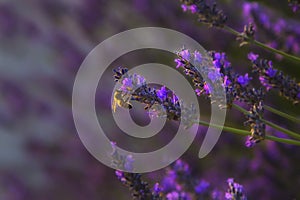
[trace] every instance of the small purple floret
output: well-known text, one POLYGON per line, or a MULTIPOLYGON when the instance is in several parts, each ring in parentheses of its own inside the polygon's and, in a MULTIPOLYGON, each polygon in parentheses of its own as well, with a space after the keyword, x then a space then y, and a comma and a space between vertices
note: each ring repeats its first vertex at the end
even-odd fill
POLYGON ((242 87, 244 87, 249 84, 249 82, 252 78, 248 76, 248 73, 246 73, 243 77, 242 75, 238 76, 237 81, 242 87))

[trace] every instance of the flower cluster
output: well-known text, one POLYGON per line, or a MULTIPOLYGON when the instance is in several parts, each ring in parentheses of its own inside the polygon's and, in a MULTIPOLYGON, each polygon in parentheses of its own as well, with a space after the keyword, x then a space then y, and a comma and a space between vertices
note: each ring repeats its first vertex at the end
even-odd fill
POLYGON ((225 199, 228 200, 247 200, 247 198, 245 194, 244 195, 244 191, 243 186, 235 182, 233 178, 229 178, 227 181, 229 188, 225 195, 225 199))
POLYGON ((177 96, 170 90, 164 86, 160 87, 161 88, 151 87, 146 84, 146 80, 141 76, 136 74, 130 75, 126 72, 129 70, 122 67, 117 67, 119 68, 114 69, 114 76, 116 80, 122 82, 121 87, 117 91, 121 92, 120 97, 127 98, 122 101, 128 101, 128 94, 130 95, 129 100, 136 101, 141 103, 145 105, 145 108, 152 117, 165 117, 169 120, 173 120, 177 121, 181 119, 181 123, 182 122, 185 128, 191 127, 197 118, 196 112, 195 105, 187 105, 183 102, 179 100, 177 96), (181 118, 181 113, 184 113, 183 117, 181 118))
POLYGON ((216 4, 215 2, 212 6, 211 6, 207 4, 205 0, 181 0, 182 6, 183 11, 189 11, 194 14, 197 14, 199 22, 206 23, 204 24, 208 24, 211 26, 219 27, 223 27, 227 20, 227 16, 224 14, 222 10, 217 9, 216 4))
MULTIPOLYGON (((246 146, 250 147, 249 142, 250 140, 252 145, 264 139, 265 135, 265 124, 261 120, 263 113, 263 106, 264 92, 262 88, 256 89, 250 85, 250 80, 252 79, 248 74, 240 75, 234 72, 231 66, 231 64, 227 59, 225 53, 221 53, 213 51, 209 53, 213 60, 213 64, 215 68, 220 74, 223 80, 223 86, 225 87, 227 102, 227 106, 225 106, 230 108, 235 100, 244 102, 250 105, 250 110, 248 115, 246 116, 248 120, 245 124, 249 125, 251 129, 251 134, 246 143, 246 146)), ((198 52, 192 53, 188 50, 183 50, 178 53, 178 59, 174 59, 177 64, 177 68, 181 68, 184 70, 185 74, 192 78, 195 87, 196 87, 195 91, 197 95, 201 95, 210 96, 209 85, 204 81, 199 72, 191 63, 192 59, 194 59, 194 62, 202 62, 201 57, 198 52)), ((208 77, 211 81, 215 81, 215 77, 208 73, 208 77)), ((251 55, 254 57, 256 55, 251 55)))
MULTIPOLYGON (((300 26, 299 22, 281 17, 282 18, 278 18, 278 14, 273 12, 269 9, 261 5, 256 2, 247 2, 243 4, 243 12, 244 20, 252 23, 255 28, 261 32, 260 37, 264 34, 267 35, 268 43, 271 47, 283 50, 286 52, 290 52, 296 54, 300 54, 300 45, 299 47, 300 42, 299 37, 300 39, 300 26)), ((296 7, 300 4, 294 4, 290 3, 296 7)))
POLYGON ((213 188, 211 184, 205 180, 196 178, 192 175, 188 164, 182 160, 178 160, 166 169, 166 172, 161 182, 162 183, 155 183, 152 189, 150 189, 147 182, 141 180, 141 174, 127 173, 119 171, 116 171, 116 175, 121 182, 128 187, 129 187, 132 192, 134 199, 147 200, 183 200, 202 199, 219 200, 223 199, 232 200, 245 200, 247 199, 244 193, 243 188, 240 184, 234 182, 232 178, 228 179, 228 183, 229 187, 228 191, 225 193, 213 188))
POLYGON ((134 159, 132 155, 126 155, 126 156, 121 154, 117 151, 117 147, 115 142, 111 142, 111 145, 113 150, 111 154, 112 160, 112 164, 111 162, 112 167, 120 169, 123 169, 127 171, 132 171, 133 169, 133 165, 134 159))
POLYGON ((288 4, 291 8, 293 12, 297 12, 299 10, 300 6, 300 1, 298 0, 288 0, 289 4, 288 4))
MULTIPOLYGON (((213 99, 212 103, 217 103, 220 108, 224 108, 227 106, 222 97, 222 92, 224 91, 222 79, 220 72, 220 67, 211 66, 213 62, 211 56, 204 55, 197 51, 191 52, 187 49, 182 49, 181 51, 177 52, 178 58, 174 60, 177 64, 176 68, 183 69, 184 73, 188 76, 192 78, 192 82, 193 82, 196 89, 195 91, 198 96, 200 96, 204 93, 206 97, 214 98, 213 99), (195 66, 192 64, 193 62, 198 66, 195 66)), ((230 68, 230 63, 226 63, 230 68)), ((221 65, 221 60, 218 64, 221 65)), ((225 82, 228 83, 230 82, 225 82)))
MULTIPOLYGON (((227 100, 227 107, 231 107, 232 102, 235 100, 243 101, 249 104, 253 104, 262 100, 264 95, 262 91, 258 89, 253 88, 250 84, 250 80, 253 79, 248 74, 240 75, 236 73, 232 70, 231 63, 227 59, 225 53, 211 51, 209 53, 213 60, 212 61, 216 71, 220 74, 223 81, 223 86, 225 87, 227 100)), ((199 95, 205 94, 206 96, 211 97, 210 93, 211 85, 204 81, 199 71, 191 64, 192 58, 196 62, 203 62, 199 57, 199 52, 192 53, 188 50, 183 50, 178 53, 178 59, 174 59, 177 64, 177 68, 182 68, 187 76, 191 77, 194 84, 196 88, 195 92, 199 95)), ((215 73, 207 72, 207 76, 210 81, 215 81, 216 79, 215 73)))
MULTIPOLYGON (((197 51, 192 52, 187 49, 183 49, 176 53, 178 58, 174 59, 177 65, 176 68, 183 70, 184 74, 191 78, 194 85, 195 93, 206 98, 211 98, 211 103, 217 103, 220 109, 235 107, 246 115, 246 120, 245 125, 250 127, 250 131, 245 146, 250 147, 267 138, 273 138, 266 135, 266 124, 272 128, 272 123, 264 119, 264 110, 269 108, 264 106, 264 99, 267 92, 273 89, 278 89, 282 95, 297 104, 300 97, 300 85, 293 79, 285 75, 281 71, 274 69, 271 61, 260 59, 258 55, 249 52, 248 59, 252 62, 253 72, 259 74, 259 80, 262 86, 256 88, 251 85, 252 78, 248 73, 244 74, 235 73, 224 52, 209 51, 207 56, 197 51), (221 90, 215 87, 220 80, 221 85, 225 91, 226 97, 226 103, 220 99, 212 99, 221 90), (236 104, 238 102, 246 103, 249 108, 247 111, 236 104)), ((166 169, 166 174, 160 183, 156 183, 150 191, 148 187, 141 186, 141 194, 138 193, 134 196, 141 196, 142 199, 166 199, 170 200, 211 199, 215 200, 220 199, 235 200, 246 200, 247 198, 244 192, 243 186, 235 182, 233 178, 227 180, 229 188, 225 195, 220 196, 221 192, 217 190, 213 190, 212 186, 208 181, 195 179, 192 175, 188 165, 181 160, 177 160, 173 165, 166 169)), ((255 13, 254 11, 259 8, 256 3, 245 3, 245 15, 249 15, 253 22, 245 26, 243 33, 239 33, 225 25, 227 18, 222 11, 216 9, 216 3, 211 7, 203 0, 181 0, 182 4, 182 8, 184 12, 188 11, 197 15, 200 22, 213 26, 223 28, 236 34, 241 46, 250 43, 265 45, 253 39, 257 28, 263 28, 267 33, 270 32, 277 39, 283 32, 287 35, 288 40, 280 41, 271 45, 276 46, 288 47, 292 51, 298 51, 298 45, 293 43, 298 40, 297 35, 300 35, 300 29, 293 29, 289 32, 284 30, 285 20, 280 20, 275 23, 264 13, 255 13)), ((183 112, 190 112, 187 119, 180 119, 191 124, 186 124, 187 128, 193 124, 193 105, 189 107, 180 106, 181 103, 177 96, 165 86, 157 88, 146 84, 145 78, 135 74, 129 75, 127 69, 119 68, 115 72, 115 77, 122 85, 119 89, 120 93, 130 94, 130 100, 138 101, 146 105, 145 108, 152 116, 159 117, 163 116, 170 120, 178 120, 183 116, 183 112)), ((122 182, 132 187, 135 177, 129 174, 118 172, 117 175, 122 182)), ((288 133, 294 137, 293 132, 288 133)))
POLYGON ((265 123, 260 120, 262 117, 264 110, 262 103, 262 101, 257 104, 255 104, 251 107, 248 115, 247 116, 248 120, 245 123, 245 124, 250 126, 251 128, 251 134, 248 138, 245 144, 246 144, 247 147, 251 147, 257 143, 264 139, 265 135, 265 131, 266 127, 265 123))
POLYGON ((299 102, 300 100, 300 84, 296 82, 297 81, 289 76, 285 76, 283 72, 278 70, 273 67, 272 61, 264 59, 260 59, 258 58, 259 56, 255 54, 251 53, 249 53, 248 57, 251 62, 252 62, 253 72, 258 73, 259 75, 259 79, 262 85, 266 87, 267 90, 275 89, 279 90, 279 94, 290 100, 295 104, 299 102))
POLYGON ((141 174, 135 173, 129 173, 120 171, 116 171, 116 175, 121 182, 126 186, 129 187, 132 193, 133 199, 140 200, 159 200, 162 198, 158 195, 152 195, 151 191, 148 186, 148 183, 142 180, 141 178, 141 174))
MULTIPOLYGON (((141 200, 143 199, 156 200, 160 200, 160 196, 158 194, 154 195, 151 192, 151 191, 148 186, 148 183, 143 181, 141 178, 141 174, 135 173, 124 172, 116 169, 115 173, 118 179, 125 185, 130 188, 130 190, 132 193, 133 199, 141 200)), ((133 169, 133 164, 134 160, 131 154, 126 156, 119 153, 117 149, 116 144, 115 142, 111 142, 111 145, 113 150, 111 154, 112 158, 112 165, 114 168, 123 169, 127 171, 132 171, 133 169)))

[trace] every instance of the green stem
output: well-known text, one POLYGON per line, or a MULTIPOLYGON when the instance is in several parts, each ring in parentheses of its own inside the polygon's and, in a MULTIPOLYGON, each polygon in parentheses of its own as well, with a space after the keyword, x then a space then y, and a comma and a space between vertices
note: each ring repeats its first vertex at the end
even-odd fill
MULTIPOLYGON (((298 62, 300 62, 300 58, 296 56, 292 55, 289 54, 284 52, 268 46, 254 39, 250 38, 246 36, 244 36, 249 42, 258 46, 265 49, 270 51, 281 55, 291 60, 298 62)), ((229 32, 237 36, 240 36, 241 33, 228 26, 224 26, 224 29, 229 32)))
POLYGON ((232 106, 234 108, 237 110, 238 110, 244 114, 247 115, 250 113, 245 109, 238 105, 233 103, 232 106))
POLYGON ((284 143, 293 145, 297 145, 297 147, 300 143, 300 142, 292 139, 287 139, 279 138, 274 136, 266 135, 265 138, 266 139, 273 141, 284 143))
MULTIPOLYGON (((238 129, 231 127, 225 126, 221 126, 214 124, 209 123, 204 121, 199 121, 199 123, 200 125, 209 126, 223 130, 227 132, 244 136, 250 135, 250 132, 246 130, 238 129)), ((300 146, 300 141, 295 140, 291 139, 286 139, 273 136, 266 135, 265 138, 265 139, 282 143, 294 145, 300 146)))
POLYGON ((200 125, 209 126, 219 129, 221 129, 228 132, 244 136, 250 135, 250 132, 246 130, 238 129, 232 127, 222 126, 214 124, 211 124, 207 122, 203 121, 199 121, 199 123, 200 125))
POLYGON ((300 139, 300 135, 299 134, 284 128, 273 123, 264 119, 261 119, 263 123, 264 122, 267 125, 275 129, 287 134, 288 135, 296 139, 300 139))
POLYGON ((282 112, 276 109, 266 105, 265 104, 264 108, 269 111, 280 116, 295 122, 298 123, 300 123, 300 118, 295 117, 288 114, 282 112))
MULTIPOLYGON (((296 139, 300 139, 300 135, 299 134, 289 130, 281 127, 267 120, 261 118, 261 121, 265 123, 267 125, 290 136, 296 139)), ((237 105, 238 104, 233 104, 232 107, 247 115, 248 113, 249 115, 249 112, 243 108, 237 105)))

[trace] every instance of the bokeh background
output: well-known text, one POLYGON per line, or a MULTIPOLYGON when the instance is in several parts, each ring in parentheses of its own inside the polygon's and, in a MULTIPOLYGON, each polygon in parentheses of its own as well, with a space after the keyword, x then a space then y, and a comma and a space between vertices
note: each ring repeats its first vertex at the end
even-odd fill
MULTIPOLYGON (((114 170, 103 165, 90 155, 82 144, 78 136, 72 119, 71 100, 74 79, 83 59, 94 47, 107 38, 122 31, 138 27, 153 26, 169 28, 185 33, 198 41, 205 49, 226 52, 235 70, 241 73, 251 73, 251 65, 247 58, 247 52, 253 51, 266 58, 275 60, 273 65, 299 79, 299 65, 254 47, 240 47, 233 36, 219 29, 214 29, 198 23, 194 16, 182 12, 179 1, 171 0, 108 0, 0 0, 0 200, 63 200, 67 199, 78 200, 88 199, 92 200, 113 199, 123 200, 131 199, 130 192, 115 177, 114 170)), ((266 141, 250 149, 244 146, 245 138, 227 133, 223 133, 214 150, 204 159, 198 160, 197 154, 206 129, 201 127, 195 142, 182 158, 190 164, 193 174, 210 182, 212 186, 225 191, 227 178, 232 177, 244 186, 249 199, 300 199, 300 148, 266 141)), ((149 50, 141 52, 134 52, 120 58, 112 64, 99 84, 107 86, 97 92, 96 103, 107 132, 111 133, 110 138, 118 142, 122 146, 137 150, 139 146, 130 139, 124 139, 124 135, 118 129, 111 118, 110 101, 114 81, 111 70, 121 64, 130 67, 149 62, 159 62, 175 67, 174 56, 158 51, 149 50)), ((300 27, 300 14, 292 12, 285 1, 275 1, 259 2, 259 12, 272 23, 282 19, 288 21, 282 29, 295 30, 285 34, 281 33, 273 36, 262 27, 257 27, 257 38, 266 43, 296 55, 300 56, 300 32, 295 31, 300 27)), ((242 32, 245 23, 251 19, 245 13, 244 7, 247 2, 240 0, 223 0, 216 3, 229 17, 228 24, 242 32)), ((266 97, 268 104, 299 117, 300 113, 299 106, 293 104, 273 92, 266 97)), ((226 124, 233 126, 243 128, 244 115, 233 111, 228 111, 226 124)), ((300 126, 266 112, 265 117, 274 122, 299 133, 300 126)), ((146 124, 149 120, 139 104, 134 104, 136 109, 132 111, 133 118, 140 124, 146 124)), ((163 179, 164 169, 143 176, 151 184, 163 179)), ((172 139, 172 131, 176 130, 176 123, 171 123, 164 130, 166 136, 162 135, 161 143, 172 139)), ((208 116, 210 111, 205 111, 209 104, 207 100, 199 99, 205 112, 208 116)), ((281 135, 269 128, 267 133, 281 135)))

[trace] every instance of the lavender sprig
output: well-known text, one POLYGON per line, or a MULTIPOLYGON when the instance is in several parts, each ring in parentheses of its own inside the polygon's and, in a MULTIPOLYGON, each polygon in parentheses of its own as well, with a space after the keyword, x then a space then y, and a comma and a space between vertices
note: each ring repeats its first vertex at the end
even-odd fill
POLYGON ((252 53, 251 52, 248 56, 252 63, 253 72, 259 74, 259 78, 262 85, 266 87, 267 90, 275 89, 279 90, 279 94, 287 99, 292 101, 295 104, 299 103, 300 99, 300 84, 296 82, 297 81, 289 76, 285 76, 283 72, 278 70, 273 67, 272 61, 264 59, 258 59, 258 55, 256 55, 252 53))
POLYGON ((247 199, 244 193, 243 188, 240 184, 234 182, 232 178, 229 178, 227 181, 229 188, 227 192, 222 192, 212 187, 212 185, 208 182, 206 180, 197 178, 191 175, 191 169, 187 163, 179 159, 174 163, 170 167, 166 168, 164 177, 160 183, 155 183, 152 189, 147 185, 149 184, 141 179, 142 174, 138 174, 122 172, 117 170, 115 173, 117 177, 123 184, 129 188, 132 192, 133 199, 140 200, 190 200, 195 199, 202 200, 206 199, 215 200, 220 200, 224 198, 230 200, 245 200, 247 199))
POLYGON ((235 182, 233 178, 229 178, 227 181, 229 188, 225 195, 225 199, 228 200, 247 200, 247 198, 245 194, 244 195, 244 190, 243 186, 235 182))
POLYGON ((268 42, 271 47, 279 49, 288 53, 292 53, 298 55, 300 54, 299 44, 300 40, 299 39, 300 33, 299 24, 297 21, 290 19, 286 19, 282 17, 278 17, 278 14, 273 12, 273 11, 262 5, 260 5, 256 2, 245 2, 243 5, 243 16, 246 21, 252 21, 255 27, 265 34, 268 38, 269 42, 268 42))
MULTIPOLYGON (((175 99, 177 103, 178 99, 174 94, 168 97, 164 95, 160 96, 161 94, 166 94, 170 92, 162 92, 166 89, 163 87, 159 89, 150 88, 146 85, 142 86, 148 88, 146 91, 156 91, 152 93, 139 93, 140 96, 133 96, 131 100, 135 100, 140 102, 146 104, 145 109, 149 109, 151 105, 155 105, 160 103, 167 108, 171 108, 174 107, 174 101, 170 99, 175 99), (149 101, 142 101, 145 99, 160 99, 150 104, 149 105, 149 101), (157 91, 161 91, 159 93, 160 95, 157 95, 157 91), (169 98, 170 100, 164 101, 169 98)), ((206 126, 212 126, 219 129, 236 134, 247 136, 252 133, 251 132, 226 126, 220 126, 201 121, 199 123, 206 126)), ((280 138, 273 136, 267 136, 266 134, 265 139, 271 140, 284 143, 296 145, 300 145, 300 142, 295 140, 289 139, 280 138)), ((180 119, 180 112, 174 112, 170 109, 166 109, 167 116, 173 116, 168 120, 176 120, 180 119), (172 112, 169 115, 168 112, 172 112)), ((220 59, 214 61, 215 65, 219 65, 221 64, 226 66, 230 68, 230 63, 222 58, 221 55, 220 59)), ((192 107, 188 107, 186 112, 191 112, 190 118, 182 121, 186 121, 188 126, 192 125, 194 121, 192 120, 193 116, 192 107)), ((114 72, 118 74, 120 71, 125 71, 121 66, 114 72)), ((158 116, 162 113, 165 114, 165 112, 161 112, 161 110, 156 110, 156 116, 158 116)), ((246 116, 250 114, 249 112, 243 109, 242 111, 246 116)), ((256 138, 261 138, 261 133, 256 136, 252 135, 252 137, 256 138)), ((245 83, 245 76, 243 76, 243 82, 241 79, 239 84, 245 83)), ((178 65, 183 65, 177 58, 178 65)), ((279 130, 287 133, 287 130, 281 129, 279 130)), ((124 78, 130 76, 124 73, 124 78)), ((271 123, 267 121, 262 119, 261 119, 265 123, 271 123)), ((120 76, 118 80, 123 80, 120 76)), ((236 106, 235 103, 231 105, 236 106)), ((182 55, 188 55, 187 53, 182 55)), ((137 77, 136 75, 131 77, 137 77)), ((124 83, 126 86, 126 80, 124 83)), ((187 64, 187 61, 184 62, 187 64)), ((227 69, 223 69, 226 71, 227 69)), ((132 93, 137 94, 138 93, 132 93)), ((123 88, 125 87, 120 87, 123 88)), ((297 133, 292 133, 295 134, 297 133)))
POLYGON ((119 171, 117 170, 115 173, 118 178, 125 186, 129 187, 129 188, 132 193, 132 195, 133 199, 138 200, 159 200, 162 198, 158 195, 159 196, 156 195, 154 196, 148 186, 148 183, 142 180, 141 178, 141 174, 135 173, 130 173, 119 171))
MULTIPOLYGON (((141 174, 137 173, 124 172, 116 169, 115 173, 117 177, 125 186, 129 187, 130 190, 132 194, 133 199, 140 200, 161 200, 161 195, 152 193, 150 189, 149 188, 148 183, 142 180, 141 178, 141 174)), ((132 156, 131 155, 125 156, 121 154, 117 151, 116 144, 115 142, 111 142, 111 145, 113 150, 111 154, 112 158, 112 166, 116 168, 128 171, 132 171, 133 169, 133 164, 134 160, 132 156)))
POLYGON ((199 21, 203 23, 208 24, 213 27, 218 27, 223 29, 233 34, 237 37, 237 40, 241 41, 241 45, 247 44, 250 43, 258 46, 272 52, 276 53, 296 62, 300 62, 300 58, 296 56, 287 53, 271 47, 260 42, 254 39, 253 34, 254 36, 254 31, 253 27, 249 26, 245 28, 243 32, 241 33, 232 28, 227 25, 226 26, 227 16, 222 12, 224 11, 216 9, 216 3, 212 8, 206 4, 205 0, 181 0, 182 4, 183 11, 187 11, 187 10, 191 11, 192 14, 196 14, 198 17, 199 21))
POLYGON ((197 15, 198 19, 199 22, 207 24, 211 26, 218 27, 223 27, 227 20, 227 16, 224 14, 222 10, 217 9, 216 4, 215 2, 212 6, 211 6, 207 4, 205 0, 180 0, 182 4, 182 7, 183 11, 189 11, 192 13, 197 15))
POLYGON ((297 12, 299 10, 300 6, 300 1, 298 0, 288 0, 288 3, 290 4, 288 4, 291 8, 293 12, 297 12))
MULTIPOLYGON (((264 111, 262 105, 263 105, 264 93, 262 89, 256 89, 250 86, 250 80, 253 79, 247 75, 249 74, 241 75, 238 74, 233 71, 230 62, 226 58, 225 53, 209 52, 209 53, 213 59, 213 63, 215 67, 220 73, 224 80, 223 83, 226 91, 227 105, 230 108, 235 100, 245 102, 251 106, 250 113, 246 115, 248 120, 246 124, 251 127, 251 135, 246 142, 246 146, 250 147, 255 143, 257 143, 265 138, 265 125, 261 119, 264 111), (261 108, 258 113, 258 107, 261 108), (251 146, 249 142, 251 142, 251 146)), ((201 78, 201 76, 198 71, 191 63, 191 60, 194 56, 194 60, 198 62, 203 62, 199 57, 198 52, 190 53, 189 50, 183 50, 177 53, 179 58, 174 61, 178 63, 177 68, 179 67, 183 69, 186 75, 192 77, 194 85, 197 89, 195 91, 199 96, 203 94, 206 96, 210 96, 209 87, 204 87, 208 84, 201 78)), ((208 78, 213 82, 214 77, 208 74, 208 78)))

